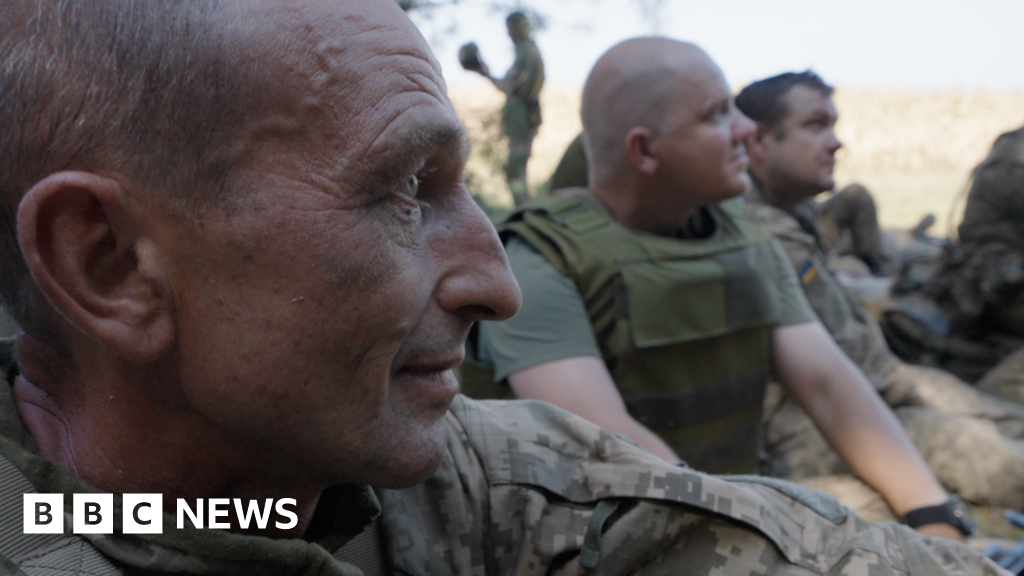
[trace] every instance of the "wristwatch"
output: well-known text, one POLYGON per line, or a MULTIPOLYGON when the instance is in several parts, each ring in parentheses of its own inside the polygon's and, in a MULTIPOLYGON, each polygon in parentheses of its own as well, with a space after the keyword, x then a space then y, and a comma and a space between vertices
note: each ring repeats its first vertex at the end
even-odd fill
POLYGON ((977 525, 970 511, 969 505, 953 494, 947 502, 939 505, 918 508, 908 512, 900 518, 901 522, 912 528, 934 523, 944 523, 952 526, 962 533, 965 537, 974 535, 977 530, 977 525))

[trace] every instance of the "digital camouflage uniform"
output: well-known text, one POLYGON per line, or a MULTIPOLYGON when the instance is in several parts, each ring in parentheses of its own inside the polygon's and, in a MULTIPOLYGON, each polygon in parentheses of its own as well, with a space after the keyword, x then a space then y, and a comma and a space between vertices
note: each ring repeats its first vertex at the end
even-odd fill
POLYGON ((526 175, 527 164, 531 154, 533 141, 541 121, 539 97, 544 81, 544 65, 539 50, 533 40, 528 37, 515 41, 515 61, 504 77, 497 83, 506 95, 506 102, 502 110, 502 132, 508 139, 509 154, 505 169, 507 181, 516 205, 520 205, 529 199, 526 175))
POLYGON ((176 529, 173 518, 166 515, 164 535, 22 535, 22 494, 31 491, 64 492, 69 507, 72 492, 91 490, 65 470, 34 455, 30 441, 15 412, 9 386, 0 392, 0 573, 33 576, 104 576, 137 572, 218 575, 320 576, 361 574, 357 566, 337 558, 350 558, 372 573, 423 575, 670 574, 741 576, 776 574, 874 576, 1007 575, 991 562, 959 542, 926 538, 901 525, 867 523, 827 496, 782 481, 753 477, 714 477, 673 466, 586 421, 544 403, 528 401, 478 403, 459 396, 447 413, 448 446, 439 470, 422 485, 403 490, 374 490, 361 486, 340 486, 325 491, 308 532, 311 540, 273 540, 212 530, 176 529), (368 555, 354 555, 347 543, 374 520, 379 540, 368 555))
POLYGON ((959 237, 958 253, 949 258, 936 280, 945 284, 943 301, 956 313, 958 324, 978 324, 975 329, 1002 331, 1024 339, 1024 299, 1021 292, 1024 287, 1024 128, 1001 135, 996 141, 990 154, 976 169, 958 233, 959 237))
MULTIPOLYGON (((987 157, 975 168, 957 241, 947 247, 937 264, 904 268, 894 289, 896 311, 885 317, 887 333, 897 352, 913 361, 943 367, 960 375, 967 381, 976 382, 1001 360, 1024 343, 1024 128, 1000 135, 987 157), (898 313, 908 313, 930 329, 919 336, 920 330, 907 330, 898 313), (908 346, 903 345, 903 336, 910 337, 908 346), (924 311, 915 313, 915 307, 924 311)), ((1019 400, 1024 394, 1013 390, 1011 380, 986 378, 987 389, 1001 396, 1019 400)), ((1004 369, 998 373, 1012 375, 1011 371, 1004 369)))
MULTIPOLYGON (((811 206, 802 203, 790 213, 769 205, 756 182, 746 195, 747 206, 782 245, 798 274, 807 299, 836 342, 863 372, 903 424, 912 440, 943 484, 971 501, 1021 509, 1024 503, 1024 408, 980 393, 952 375, 936 369, 904 364, 891 353, 875 321, 849 296, 829 271, 811 206)), ((766 449, 769 455, 769 474, 792 479, 849 473, 848 468, 831 448, 796 402, 776 386, 767 394, 765 428, 766 449)))
POLYGON ((1024 405, 1024 348, 1020 348, 1001 361, 996 367, 992 369, 976 384, 977 388, 998 397, 1024 405))

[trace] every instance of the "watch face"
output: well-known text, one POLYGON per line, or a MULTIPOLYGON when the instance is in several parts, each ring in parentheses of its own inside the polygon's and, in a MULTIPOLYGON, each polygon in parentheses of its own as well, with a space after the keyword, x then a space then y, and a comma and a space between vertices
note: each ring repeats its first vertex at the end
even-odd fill
POLYGON ((970 536, 975 534, 977 530, 977 525, 970 510, 969 504, 961 500, 957 495, 951 497, 949 504, 953 516, 958 523, 953 525, 958 528, 965 536, 970 536))

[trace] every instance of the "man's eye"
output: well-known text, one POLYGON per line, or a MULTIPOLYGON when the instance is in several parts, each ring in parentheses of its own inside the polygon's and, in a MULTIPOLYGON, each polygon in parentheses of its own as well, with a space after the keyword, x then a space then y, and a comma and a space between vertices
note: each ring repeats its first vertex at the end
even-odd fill
POLYGON ((417 196, 420 184, 419 179, 417 175, 412 175, 404 182, 402 192, 409 197, 414 198, 417 196))

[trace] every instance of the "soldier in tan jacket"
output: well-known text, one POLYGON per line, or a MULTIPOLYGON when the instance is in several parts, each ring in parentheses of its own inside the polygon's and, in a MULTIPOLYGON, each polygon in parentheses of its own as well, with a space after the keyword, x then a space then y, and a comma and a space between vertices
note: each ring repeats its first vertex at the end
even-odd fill
MULTIPOLYGON (((751 84, 737 95, 737 106, 758 123, 757 132, 747 139, 753 185, 746 193, 747 205, 784 248, 813 310, 848 357, 858 365, 903 424, 915 444, 946 487, 972 501, 1020 509, 1024 503, 1024 408, 978 392, 948 372, 903 363, 890 351, 875 321, 845 290, 828 269, 828 258, 813 204, 814 195, 833 188, 834 153, 841 145, 833 130, 838 115, 831 99, 832 88, 811 72, 783 74, 751 84)), ((776 386, 768 394, 765 435, 771 475, 795 479, 848 473, 848 469, 830 448, 801 409, 776 386)), ((863 490, 847 478, 833 482, 863 490)))

